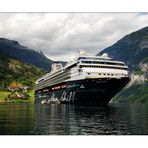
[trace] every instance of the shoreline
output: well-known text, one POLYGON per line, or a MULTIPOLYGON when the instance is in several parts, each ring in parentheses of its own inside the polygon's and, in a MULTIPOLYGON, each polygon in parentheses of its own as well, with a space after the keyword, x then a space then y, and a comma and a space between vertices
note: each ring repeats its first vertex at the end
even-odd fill
POLYGON ((0 90, 0 103, 34 103, 34 90, 32 90, 26 94, 30 95, 29 96, 29 98, 24 98, 26 99, 22 98, 11 98, 7 97, 13 92, 5 90, 0 90))

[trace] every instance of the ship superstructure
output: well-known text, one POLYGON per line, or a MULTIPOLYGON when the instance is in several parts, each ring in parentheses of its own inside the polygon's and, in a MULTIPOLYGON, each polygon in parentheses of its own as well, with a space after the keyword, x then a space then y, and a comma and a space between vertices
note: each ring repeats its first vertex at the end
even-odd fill
POLYGON ((128 75, 128 68, 125 64, 124 62, 110 60, 112 59, 105 53, 101 56, 88 56, 83 52, 76 57, 71 61, 67 63, 64 67, 59 63, 54 63, 52 66, 51 72, 38 79, 35 84, 36 103, 37 102, 43 100, 49 101, 53 100, 57 100, 61 103, 72 103, 91 104, 95 104, 106 105, 116 93, 120 91, 129 81, 130 79, 128 75))

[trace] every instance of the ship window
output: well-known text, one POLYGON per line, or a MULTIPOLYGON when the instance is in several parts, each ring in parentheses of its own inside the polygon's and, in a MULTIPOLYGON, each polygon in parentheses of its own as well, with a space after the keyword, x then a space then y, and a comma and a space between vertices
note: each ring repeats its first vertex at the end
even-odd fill
POLYGON ((110 66, 112 67, 108 66, 104 66, 92 65, 80 65, 80 68, 85 68, 83 67, 90 68, 105 68, 118 69, 123 69, 127 70, 127 68, 123 67, 114 67, 110 66))
MULTIPOLYGON (((83 63, 92 64, 90 63, 97 64, 101 64, 108 65, 112 65, 125 66, 125 64, 123 63, 117 63, 111 62, 97 61, 80 61, 83 63)), ((79 58, 82 59, 88 59, 86 58, 79 58)), ((94 58, 94 60, 95 60, 95 59, 94 58)))
POLYGON ((92 61, 82 61, 82 63, 86 63, 90 64, 94 62, 92 61))

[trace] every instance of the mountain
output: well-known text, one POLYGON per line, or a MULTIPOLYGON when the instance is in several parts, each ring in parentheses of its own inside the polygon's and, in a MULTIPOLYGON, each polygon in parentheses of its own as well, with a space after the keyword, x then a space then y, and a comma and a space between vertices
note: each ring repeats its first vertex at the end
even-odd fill
POLYGON ((111 46, 105 49, 98 54, 100 54, 104 53, 104 52, 109 54, 109 55, 112 59, 119 60, 126 62, 126 64, 128 64, 130 68, 130 70, 137 68, 137 67, 142 60, 144 61, 148 61, 148 27, 146 27, 137 31, 127 35, 121 39, 111 46))
POLYGON ((128 86, 115 97, 115 100, 119 102, 148 102, 148 93, 147 95, 148 89, 148 27, 146 27, 139 30, 129 34, 125 36, 111 46, 101 51, 98 55, 105 53, 107 53, 112 59, 116 60, 120 60, 125 62, 129 67, 129 68, 131 75, 131 80, 128 86))
POLYGON ((44 69, 49 71, 52 63, 53 63, 53 61, 49 59, 41 52, 40 53, 35 51, 32 49, 25 47, 21 45, 16 41, 3 38, 0 38, 0 52, 2 52, 6 55, 11 58, 14 58, 26 63, 31 64, 44 69))

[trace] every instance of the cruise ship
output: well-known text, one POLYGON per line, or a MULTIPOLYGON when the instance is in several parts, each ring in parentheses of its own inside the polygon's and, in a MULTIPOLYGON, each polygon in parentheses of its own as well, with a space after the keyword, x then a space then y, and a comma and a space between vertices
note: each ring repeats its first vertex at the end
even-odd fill
POLYGON ((130 80, 128 72, 128 68, 124 62, 111 60, 111 58, 105 53, 100 56, 88 56, 85 52, 81 50, 78 55, 64 66, 59 63, 54 63, 51 68, 51 71, 37 80, 35 83, 35 103, 49 103, 56 102, 60 103, 81 104, 94 104, 102 106, 107 105, 110 101, 130 80))

